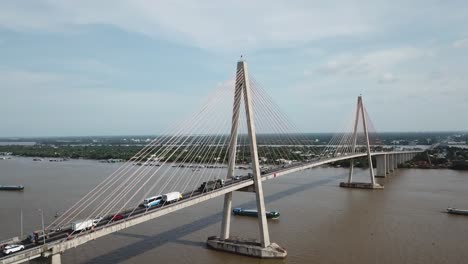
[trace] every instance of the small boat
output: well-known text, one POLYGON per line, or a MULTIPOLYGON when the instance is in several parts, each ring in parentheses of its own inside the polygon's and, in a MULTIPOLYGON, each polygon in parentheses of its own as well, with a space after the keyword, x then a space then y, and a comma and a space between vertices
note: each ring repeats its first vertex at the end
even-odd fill
POLYGON ((447 213, 451 214, 464 215, 468 215, 468 210, 460 209, 453 208, 449 207, 448 209, 447 207, 447 213))
MULTIPOLYGON (((241 208, 234 208, 233 211, 234 215, 247 216, 254 217, 258 217, 258 211, 256 210, 245 210, 241 208)), ((269 219, 278 219, 280 215, 281 214, 277 211, 266 211, 266 217, 269 219)))
POLYGON ((0 190, 15 191, 20 191, 24 190, 24 186, 20 185, 0 185, 0 190))

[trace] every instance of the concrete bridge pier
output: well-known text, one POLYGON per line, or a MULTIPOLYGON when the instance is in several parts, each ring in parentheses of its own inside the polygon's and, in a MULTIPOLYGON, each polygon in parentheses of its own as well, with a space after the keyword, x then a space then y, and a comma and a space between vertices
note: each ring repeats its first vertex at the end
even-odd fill
POLYGON ((387 155, 383 154, 385 155, 382 155, 376 156, 377 166, 377 172, 374 177, 378 177, 385 178, 387 173, 387 155))
POLYGON ((61 254, 59 253, 57 254, 55 254, 48 257, 41 257, 33 259, 28 262, 31 264, 61 264, 61 254))
POLYGON ((394 159, 395 159, 393 154, 390 154, 389 157, 389 165, 388 163, 389 168, 389 172, 392 173, 395 171, 395 164, 394 159))
POLYGON ((386 156, 385 161, 386 159, 386 175, 390 174, 391 173, 390 170, 390 155, 384 155, 386 156))

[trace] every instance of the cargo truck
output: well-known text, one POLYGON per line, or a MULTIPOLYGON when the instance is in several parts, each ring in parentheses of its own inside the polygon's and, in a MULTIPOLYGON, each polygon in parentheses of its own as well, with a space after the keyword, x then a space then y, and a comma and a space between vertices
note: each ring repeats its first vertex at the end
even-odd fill
POLYGON ((167 204, 175 202, 181 199, 182 199, 182 194, 179 192, 169 192, 171 193, 167 193, 163 195, 162 196, 162 200, 163 204, 167 204))
POLYGON ((92 228, 95 224, 92 218, 88 220, 84 220, 72 222, 71 226, 73 231, 79 231, 88 229, 92 228))
POLYGON ((203 193, 203 192, 207 192, 212 191, 216 189, 221 188, 223 187, 225 183, 223 179, 216 179, 218 180, 213 180, 205 182, 202 183, 198 190, 203 193))

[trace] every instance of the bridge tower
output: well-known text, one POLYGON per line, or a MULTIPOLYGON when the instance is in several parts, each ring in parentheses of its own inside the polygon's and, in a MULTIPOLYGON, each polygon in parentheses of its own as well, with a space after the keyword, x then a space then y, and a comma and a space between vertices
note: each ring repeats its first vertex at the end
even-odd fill
POLYGON ((339 187, 353 188, 376 189, 383 189, 383 186, 375 182, 375 177, 370 147, 370 144, 368 130, 366 116, 363 105, 362 96, 358 96, 354 126, 353 133, 353 137, 351 155, 356 154, 357 132, 360 117, 362 118, 362 122, 366 147, 367 156, 369 167, 370 179, 370 183, 353 182, 352 180, 354 169, 354 159, 351 159, 350 164, 350 168, 347 182, 341 182, 339 187))
POLYGON ((245 109, 250 147, 252 166, 252 170, 258 215, 258 221, 260 232, 260 241, 255 243, 251 240, 242 240, 230 238, 230 223, 233 192, 225 194, 224 201, 223 214, 220 237, 210 237, 207 242, 208 246, 215 249, 245 255, 264 258, 286 258, 287 252, 275 243, 270 242, 262 184, 258 155, 256 133, 254 115, 254 110, 252 105, 250 84, 247 63, 241 59, 237 64, 236 80, 235 87, 230 140, 228 152, 228 167, 227 178, 233 177, 234 173, 236 156, 238 128, 241 100, 243 96, 245 109))

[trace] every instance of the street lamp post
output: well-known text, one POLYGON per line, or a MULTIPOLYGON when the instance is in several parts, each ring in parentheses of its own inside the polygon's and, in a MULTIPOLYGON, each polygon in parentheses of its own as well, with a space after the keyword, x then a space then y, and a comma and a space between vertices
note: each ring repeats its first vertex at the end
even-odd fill
POLYGON ((21 240, 23 237, 23 211, 21 208, 20 218, 21 232, 21 240))

